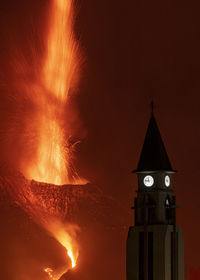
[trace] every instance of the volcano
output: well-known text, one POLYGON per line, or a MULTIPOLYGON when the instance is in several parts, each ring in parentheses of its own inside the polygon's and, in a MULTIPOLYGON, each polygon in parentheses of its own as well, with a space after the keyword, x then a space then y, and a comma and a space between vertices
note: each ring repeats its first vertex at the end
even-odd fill
MULTIPOLYGON (((10 280, 37 279, 45 280, 50 279, 49 275, 43 270, 48 267, 53 271, 51 279, 76 279, 76 277, 84 279, 90 279, 94 278, 95 271, 102 270, 99 260, 101 259, 102 265, 106 262, 108 267, 113 267, 109 263, 110 259, 110 246, 116 247, 116 237, 121 239, 121 233, 126 231, 128 223, 127 219, 127 215, 120 204, 111 197, 105 195, 100 188, 89 183, 84 185, 67 185, 59 186, 28 180, 18 171, 7 169, 0 177, 0 222, 1 228, 0 245, 2 249, 0 255, 0 266, 3 279, 10 280), (62 225, 66 225, 68 231, 70 226, 76 233, 73 237, 79 249, 79 257, 77 261, 77 266, 73 272, 71 269, 71 260, 66 254, 65 248, 58 242, 53 233, 48 230, 48 224, 55 220, 62 220, 62 225)), ((99 273, 100 280, 102 273, 99 273)))

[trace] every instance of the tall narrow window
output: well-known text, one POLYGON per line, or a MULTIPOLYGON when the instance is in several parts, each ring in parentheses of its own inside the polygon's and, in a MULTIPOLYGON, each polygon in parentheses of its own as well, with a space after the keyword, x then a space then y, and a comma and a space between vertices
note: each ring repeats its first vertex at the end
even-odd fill
POLYGON ((154 258, 153 249, 154 244, 153 239, 153 232, 149 232, 148 235, 148 280, 153 280, 153 256, 154 258))
POLYGON ((148 224, 154 224, 155 222, 155 202, 151 199, 149 199, 149 203, 147 204, 149 204, 148 213, 148 224))
POLYGON ((153 280, 153 260, 154 256, 153 251, 153 232, 148 232, 148 241, 147 248, 144 247, 145 242, 144 241, 144 232, 140 232, 139 237, 139 280, 144 280, 144 272, 145 266, 144 264, 146 263, 144 257, 145 259, 145 255, 144 250, 147 250, 148 252, 148 256, 146 261, 148 262, 148 280, 153 280))
POLYGON ((165 202, 166 214, 166 219, 168 224, 171 224, 172 222, 172 212, 171 203, 169 197, 168 197, 165 202))
POLYGON ((172 280, 176 280, 178 279, 177 275, 178 277, 178 235, 177 231, 175 234, 175 232, 171 232, 171 278, 172 280))
POLYGON ((140 232, 139 235, 139 280, 144 280, 144 232, 140 232))

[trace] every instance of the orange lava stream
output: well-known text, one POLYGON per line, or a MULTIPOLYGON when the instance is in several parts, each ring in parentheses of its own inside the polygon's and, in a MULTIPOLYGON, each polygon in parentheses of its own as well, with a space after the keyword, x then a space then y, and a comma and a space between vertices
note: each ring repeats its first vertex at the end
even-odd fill
POLYGON ((73 5, 72 0, 52 0, 50 19, 47 41, 47 48, 42 70, 41 71, 41 80, 40 82, 41 88, 40 92, 35 99, 37 105, 38 111, 35 116, 37 124, 37 154, 35 155, 35 159, 31 165, 27 167, 27 176, 37 181, 45 182, 60 185, 72 183, 69 177, 71 153, 66 138, 65 132, 63 128, 64 118, 64 112, 67 101, 69 97, 69 92, 72 87, 74 82, 77 78, 77 73, 76 71, 78 62, 77 53, 77 44, 73 34, 73 5))
MULTIPOLYGON (((70 258, 71 262, 71 268, 75 268, 79 252, 78 251, 78 246, 76 242, 75 241, 74 236, 78 230, 78 227, 73 225, 68 225, 65 229, 65 227, 62 223, 54 221, 52 224, 51 222, 46 226, 49 231, 59 242, 66 250, 67 252, 67 256, 70 258)), ((48 274, 50 279, 56 280, 60 279, 61 276, 68 271, 68 267, 67 269, 56 274, 55 273, 52 268, 45 268, 44 271, 48 274)))
POLYGON ((53 222, 55 223, 49 224, 49 231, 53 233, 52 234, 67 251, 67 254, 68 256, 71 260, 71 266, 73 269, 76 265, 76 263, 78 256, 78 247, 76 242, 75 242, 73 237, 77 231, 77 226, 68 225, 66 229, 64 226, 64 225, 58 222, 53 222))

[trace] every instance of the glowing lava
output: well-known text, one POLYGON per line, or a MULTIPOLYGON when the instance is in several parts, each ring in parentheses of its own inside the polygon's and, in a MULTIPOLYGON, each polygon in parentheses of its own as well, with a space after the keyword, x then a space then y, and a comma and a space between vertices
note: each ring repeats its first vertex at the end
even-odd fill
POLYGON ((72 0, 52 0, 52 4, 50 8, 50 19, 47 37, 47 46, 43 63, 40 75, 40 80, 35 91, 38 91, 34 99, 35 106, 36 110, 33 119, 35 131, 36 153, 31 163, 25 169, 24 173, 27 177, 38 181, 61 185, 69 183, 76 183, 70 179, 69 173, 71 168, 70 164, 71 154, 64 127, 66 106, 69 96, 69 92, 77 79, 78 51, 77 45, 73 31, 73 4, 72 0))
MULTIPOLYGON (((52 0, 50 12, 47 40, 47 45, 44 59, 37 83, 31 86, 32 92, 32 97, 35 109, 32 115, 32 124, 28 124, 34 132, 34 138, 36 151, 30 163, 24 166, 24 174, 29 178, 37 181, 59 185, 69 184, 71 183, 76 184, 78 181, 71 180, 72 176, 70 176, 71 168, 71 153, 67 139, 67 134, 64 128, 66 120, 65 115, 66 105, 69 98, 69 93, 77 79, 77 72, 78 58, 77 45, 73 31, 73 0, 52 0)), ((66 250, 66 254, 71 260, 71 268, 75 267, 78 256, 78 248, 71 227, 66 228, 60 217, 52 223, 52 221, 49 213, 43 213, 42 205, 35 209, 36 221, 46 228, 51 235, 55 237, 58 242, 63 245, 66 250)), ((55 275, 53 270, 49 268, 44 269, 51 279, 59 279, 69 268, 68 266, 65 271, 55 275)), ((32 204, 37 203, 33 196, 32 204)))
POLYGON ((79 58, 78 45, 75 39, 73 28, 73 21, 74 15, 73 4, 73 0, 53 0, 47 1, 49 4, 49 16, 47 32, 45 38, 44 43, 46 43, 42 60, 41 53, 37 54, 37 49, 32 48, 35 55, 31 60, 32 68, 30 73, 29 61, 14 63, 16 74, 16 85, 21 99, 16 94, 16 101, 18 97, 20 105, 16 110, 15 122, 8 134, 13 135, 17 130, 21 149, 19 153, 22 157, 19 161, 19 168, 26 178, 38 181, 43 188, 41 192, 46 194, 38 199, 38 193, 33 193, 31 189, 31 181, 19 186, 20 190, 10 190, 13 194, 14 200, 32 217, 35 222, 41 226, 65 248, 66 256, 66 266, 59 272, 50 268, 42 268, 48 274, 51 279, 58 279, 70 268, 75 267, 78 256, 78 246, 76 240, 76 235, 77 227, 67 224, 66 226, 66 213, 62 213, 62 203, 58 197, 50 197, 50 191, 45 190, 45 183, 51 184, 56 188, 62 189, 62 185, 72 185, 80 183, 80 179, 75 174, 72 170, 72 154, 69 141, 70 136, 69 127, 71 110, 69 110, 69 97, 78 79, 78 70, 79 58), (57 207, 51 208, 47 206, 54 201, 57 207), (21 115, 25 116, 23 122, 19 122, 21 115), (24 106, 21 105, 21 100, 24 100, 24 106), (44 202, 48 199, 48 205, 44 202))
POLYGON ((73 269, 76 265, 76 264, 73 254, 71 250, 67 250, 69 251, 67 252, 69 257, 70 257, 72 263, 72 267, 73 269))

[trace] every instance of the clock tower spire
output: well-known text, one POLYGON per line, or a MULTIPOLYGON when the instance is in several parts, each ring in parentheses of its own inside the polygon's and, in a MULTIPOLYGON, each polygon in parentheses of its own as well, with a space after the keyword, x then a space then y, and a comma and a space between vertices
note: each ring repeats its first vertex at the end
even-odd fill
POLYGON ((154 114, 152 114, 149 123, 146 135, 143 146, 138 165, 137 169, 135 172, 137 173, 142 172, 157 171, 161 170, 159 171, 175 172, 172 168, 163 142, 161 136, 155 119, 154 114))
POLYGON ((183 239, 180 227, 176 225, 176 199, 172 185, 172 177, 175 172, 172 167, 157 125, 153 112, 152 112, 137 168, 134 172, 138 178, 138 185, 137 196, 134 201, 135 219, 135 226, 130 227, 127 242, 127 280, 184 280, 184 252, 183 239))

